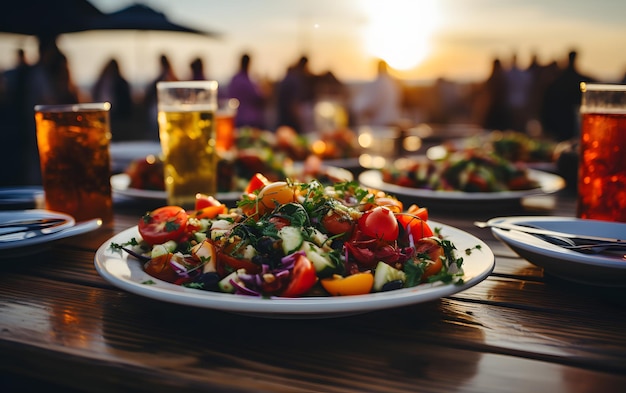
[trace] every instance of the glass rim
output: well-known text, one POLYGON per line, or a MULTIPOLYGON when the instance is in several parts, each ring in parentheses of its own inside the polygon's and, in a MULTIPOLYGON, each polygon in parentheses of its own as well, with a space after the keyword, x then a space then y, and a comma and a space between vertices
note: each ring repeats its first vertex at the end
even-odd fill
POLYGON ((580 82, 580 88, 581 92, 594 91, 626 91, 626 84, 618 84, 598 83, 594 83, 580 82))
POLYGON ((203 89, 214 90, 218 88, 218 82, 214 80, 195 80, 193 81, 163 81, 157 82, 156 86, 158 90, 165 89, 197 89, 201 88, 203 89))
POLYGON ((33 106, 36 112, 69 112, 92 111, 109 111, 112 105, 108 102, 97 102, 95 103, 87 103, 65 104, 41 104, 33 106))

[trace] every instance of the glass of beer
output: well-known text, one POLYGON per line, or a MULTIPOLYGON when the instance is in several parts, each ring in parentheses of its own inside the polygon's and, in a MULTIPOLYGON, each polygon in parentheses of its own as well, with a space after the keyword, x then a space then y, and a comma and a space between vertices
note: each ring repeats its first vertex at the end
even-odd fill
POLYGON ((34 106, 37 138, 45 200, 46 209, 66 213, 74 217, 77 221, 100 217, 104 222, 111 222, 113 215, 110 178, 110 162, 109 147, 111 136, 109 118, 110 103, 106 102, 62 105, 38 105, 34 106))
POLYGON ((234 98, 220 100, 218 104, 218 109, 216 115, 216 144, 219 154, 227 154, 232 150, 235 143, 235 132, 236 124, 235 124, 237 112, 239 105, 239 101, 234 98))
POLYGON ((626 222, 626 85, 593 84, 581 83, 582 101, 580 110, 581 118, 580 159, 578 185, 578 197, 577 214, 579 218, 626 222))
POLYGON ((217 194, 217 171, 218 157, 216 149, 216 132, 215 115, 217 108, 217 93, 218 85, 216 81, 180 81, 176 82, 157 82, 157 88, 159 133, 164 162, 164 178, 168 204, 194 209, 196 193, 212 195, 217 194))

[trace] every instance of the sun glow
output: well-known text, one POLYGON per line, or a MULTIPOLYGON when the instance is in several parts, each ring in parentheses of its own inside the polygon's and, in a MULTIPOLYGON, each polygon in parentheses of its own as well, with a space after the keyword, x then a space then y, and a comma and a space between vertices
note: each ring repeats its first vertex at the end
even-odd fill
POLYGON ((364 2, 365 10, 369 20, 366 28, 365 37, 366 50, 373 56, 384 60, 393 68, 401 70, 407 70, 416 66, 427 57, 430 51, 430 41, 439 24, 439 11, 436 0, 389 0, 384 2, 374 0, 364 2))

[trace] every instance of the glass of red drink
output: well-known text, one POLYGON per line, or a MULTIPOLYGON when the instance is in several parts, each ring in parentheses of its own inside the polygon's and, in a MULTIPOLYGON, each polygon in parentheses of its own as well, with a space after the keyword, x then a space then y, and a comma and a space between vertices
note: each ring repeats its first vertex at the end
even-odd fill
POLYGON ((579 169, 577 214, 579 218, 626 222, 626 85, 593 84, 581 83, 582 101, 580 110, 581 116, 580 159, 579 169))

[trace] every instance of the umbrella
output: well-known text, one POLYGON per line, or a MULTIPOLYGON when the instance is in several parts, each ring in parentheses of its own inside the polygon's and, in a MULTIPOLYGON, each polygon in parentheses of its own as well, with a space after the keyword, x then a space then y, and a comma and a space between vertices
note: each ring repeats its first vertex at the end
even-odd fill
POLYGON ((0 32, 31 35, 41 38, 46 37, 54 37, 61 34, 89 30, 93 20, 103 17, 103 13, 86 0, 19 0, 11 3, 0 15, 0 32))
POLYGON ((166 15, 147 6, 142 4, 135 4, 120 10, 89 19, 89 23, 88 30, 143 30, 164 31, 183 32, 211 36, 219 35, 214 32, 202 31, 175 23, 169 20, 166 15))

